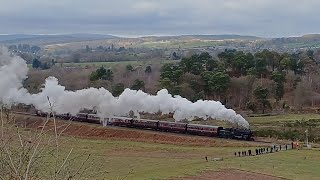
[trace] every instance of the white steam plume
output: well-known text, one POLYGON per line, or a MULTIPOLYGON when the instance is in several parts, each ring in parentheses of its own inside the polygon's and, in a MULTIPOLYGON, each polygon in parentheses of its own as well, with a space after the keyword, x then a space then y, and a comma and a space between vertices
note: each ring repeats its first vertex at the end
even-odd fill
POLYGON ((53 77, 48 77, 40 93, 36 94, 30 94, 22 85, 23 80, 27 77, 28 68, 24 60, 16 56, 10 55, 6 48, 1 47, 0 52, 0 101, 9 106, 13 104, 22 103, 30 105, 34 105, 37 109, 44 111, 49 111, 49 106, 47 98, 49 96, 53 106, 53 111, 60 113, 70 113, 75 114, 83 109, 96 109, 99 115, 103 117, 120 116, 127 115, 130 111, 139 112, 155 113, 160 112, 164 114, 172 113, 175 120, 180 120, 185 119, 192 120, 196 117, 206 119, 210 117, 219 120, 224 120, 248 128, 249 124, 244 118, 233 110, 225 108, 220 102, 207 100, 205 101, 200 100, 194 103, 186 99, 179 96, 172 97, 166 89, 161 90, 155 95, 150 95, 141 91, 126 89, 119 97, 115 97, 107 90, 103 88, 91 88, 74 91, 67 91, 64 86, 59 85, 57 79, 53 77))

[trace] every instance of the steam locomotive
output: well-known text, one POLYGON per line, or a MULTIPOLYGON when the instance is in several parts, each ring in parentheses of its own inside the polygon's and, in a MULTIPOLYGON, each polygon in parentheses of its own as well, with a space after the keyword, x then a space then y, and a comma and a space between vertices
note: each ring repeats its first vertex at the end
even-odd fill
MULTIPOLYGON (((147 129, 161 131, 188 134, 215 137, 243 140, 252 141, 254 140, 253 132, 249 129, 229 128, 225 128, 218 126, 204 125, 196 124, 192 124, 177 122, 173 122, 153 120, 139 119, 124 117, 114 117, 109 119, 105 118, 103 122, 96 114, 83 113, 79 113, 74 116, 68 113, 66 114, 58 114, 54 116, 61 119, 77 121, 82 122, 93 123, 98 124, 105 123, 105 125, 125 127, 132 128, 147 129)), ((48 116, 48 114, 40 111, 37 111, 36 115, 44 117, 48 116)))

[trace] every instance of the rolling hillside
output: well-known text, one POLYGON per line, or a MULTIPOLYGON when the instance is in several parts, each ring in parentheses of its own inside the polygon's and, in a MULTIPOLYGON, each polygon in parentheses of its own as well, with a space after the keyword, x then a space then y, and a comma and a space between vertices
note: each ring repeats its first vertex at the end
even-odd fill
POLYGON ((83 41, 87 41, 103 39, 117 39, 118 37, 110 35, 90 34, 74 34, 54 35, 40 35, 20 34, 14 34, 10 35, 0 35, 0 43, 9 45, 12 44, 25 44, 42 45, 59 43, 76 42, 83 41))

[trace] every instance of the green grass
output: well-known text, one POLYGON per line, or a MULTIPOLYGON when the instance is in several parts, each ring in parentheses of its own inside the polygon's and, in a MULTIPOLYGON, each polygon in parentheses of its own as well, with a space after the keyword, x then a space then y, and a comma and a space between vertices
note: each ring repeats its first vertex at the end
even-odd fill
POLYGON ((248 117, 247 119, 251 125, 264 124, 276 124, 279 122, 287 122, 299 120, 305 119, 303 120, 316 119, 320 119, 320 114, 283 114, 281 115, 270 116, 256 117, 248 117))
MULTIPOLYGON (((292 122, 291 123, 298 121, 304 120, 306 121, 312 119, 320 119, 320 114, 313 114, 309 113, 311 114, 285 114, 268 116, 252 117, 245 117, 245 119, 249 122, 250 126, 254 127, 263 126, 280 126, 278 125, 292 122)), ((193 121, 193 123, 196 123, 214 125, 222 126, 224 127, 233 126, 233 124, 231 124, 226 121, 206 120, 203 120, 199 121, 193 121)))
MULTIPOLYGON (((180 146, 164 144, 147 143, 127 141, 98 140, 80 139, 76 139, 72 140, 64 146, 63 155, 65 156, 72 147, 76 150, 72 154, 92 154, 92 159, 94 159, 95 164, 108 172, 107 174, 98 174, 95 179, 105 178, 110 179, 117 179, 118 175, 120 177, 128 176, 128 179, 160 179, 190 174, 194 174, 199 171, 202 171, 207 165, 204 159, 205 156, 216 156, 214 157, 228 156, 232 155, 236 148, 216 148, 200 147, 180 146)), ((84 159, 79 157, 79 162, 74 162, 72 165, 76 168, 81 165, 80 160, 84 159)))
POLYGON ((269 116, 257 117, 248 117, 247 119, 250 124, 250 128, 256 131, 258 136, 269 137, 284 139, 296 140, 305 141, 305 130, 308 129, 309 131, 309 141, 314 142, 320 143, 320 114, 284 114, 282 115, 269 116))
POLYGON ((298 42, 296 43, 289 43, 284 45, 286 45, 290 48, 302 48, 311 47, 318 48, 320 47, 320 43, 318 42, 298 42))
MULTIPOLYGON (((103 66, 106 67, 112 68, 119 65, 123 65, 125 66, 130 64, 131 65, 134 67, 141 66, 145 66, 154 64, 158 64, 175 63, 180 61, 174 60, 161 60, 159 61, 128 61, 110 62, 91 62, 73 63, 63 63, 63 67, 70 67, 89 68, 95 68, 103 66)), ((32 64, 28 64, 28 68, 32 68, 32 64)), ((60 63, 57 63, 56 66, 60 67, 60 63)))
POLYGON ((218 42, 219 41, 169 41, 167 42, 149 42, 138 45, 138 47, 151 48, 157 49, 161 49, 170 48, 168 49, 175 48, 191 48, 208 47, 216 46, 222 43, 218 42))
POLYGON ((285 151, 277 153, 260 156, 249 158, 244 158, 239 161, 241 159, 234 159, 228 162, 226 162, 227 166, 236 167, 246 170, 258 172, 280 176, 290 179, 319 179, 320 177, 319 165, 320 157, 320 150, 288 150, 290 151, 285 151))
POLYGON ((79 67, 83 68, 88 67, 99 67, 103 66, 112 68, 113 67, 120 64, 123 65, 128 65, 130 64, 134 66, 143 65, 143 62, 133 61, 123 61, 121 62, 91 62, 75 63, 63 63, 63 66, 66 67, 79 67))
MULTIPOLYGON (((94 173, 100 168, 108 173, 95 174, 91 179, 151 179, 167 179, 173 177, 181 177, 191 175, 196 175, 204 171, 214 171, 233 168, 284 177, 290 179, 320 179, 319 163, 320 161, 320 153, 319 149, 311 150, 290 150, 277 153, 251 157, 234 157, 234 152, 248 150, 248 147, 215 147, 165 144, 146 142, 138 142, 127 140, 122 141, 109 139, 102 139, 70 138, 70 136, 63 136, 60 142, 67 142, 61 146, 60 158, 65 157, 72 147, 74 150, 70 158, 75 160, 70 165, 75 169, 79 168, 86 155, 91 154, 90 159, 94 162, 93 167, 89 172, 94 173), (204 156, 211 158, 221 157, 225 160, 217 162, 213 161, 206 162, 204 156)), ((290 114, 291 115, 269 116, 271 122, 276 122, 276 118, 286 122, 304 117, 307 119, 320 117, 315 114, 302 115, 290 114)), ((256 117, 250 119, 251 123, 256 122, 260 123, 261 119, 256 117)), ((53 162, 52 156, 48 156, 45 162, 53 162)), ((43 166, 44 171, 49 171, 47 167, 52 168, 52 165, 43 166)), ((26 135, 30 132, 26 130, 26 135)), ((254 147, 249 148, 254 150, 254 147)))
MULTIPOLYGON (((250 171, 276 175, 291 179, 313 179, 320 178, 319 164, 320 158, 320 151, 310 150, 292 150, 278 153, 252 157, 238 158, 233 157, 233 152, 241 150, 247 150, 246 148, 226 147, 199 147, 149 143, 126 141, 102 140, 98 140, 80 139, 76 138, 68 142, 63 149, 65 155, 72 146, 75 150, 72 154, 91 154, 96 166, 108 172, 104 174, 98 174, 93 179, 114 179, 128 177, 125 179, 166 179, 172 177, 181 177, 189 175, 195 175, 206 170, 210 170, 214 171, 226 168, 235 168, 250 171), (212 161, 206 162, 204 158, 206 155, 210 158, 219 157, 225 157, 224 161, 218 162, 212 161)), ((82 163, 75 161, 74 166, 77 167, 82 163)))

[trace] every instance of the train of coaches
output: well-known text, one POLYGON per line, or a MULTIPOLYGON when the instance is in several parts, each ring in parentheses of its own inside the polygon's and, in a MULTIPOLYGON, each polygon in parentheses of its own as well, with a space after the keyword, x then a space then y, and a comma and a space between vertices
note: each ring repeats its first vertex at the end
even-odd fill
MULTIPOLYGON (((100 117, 95 114, 83 113, 79 113, 74 116, 68 113, 66 114, 58 114, 54 116, 60 119, 69 120, 91 123, 100 124, 105 121, 107 125, 124 127, 133 128, 147 129, 161 131, 180 133, 205 136, 225 138, 242 140, 253 141, 254 137, 253 133, 250 129, 230 128, 225 128, 218 126, 205 125, 184 123, 178 122, 173 122, 153 120, 139 119, 124 117, 115 117, 101 121, 100 117)), ((45 117, 49 114, 37 110, 36 115, 45 117)))

